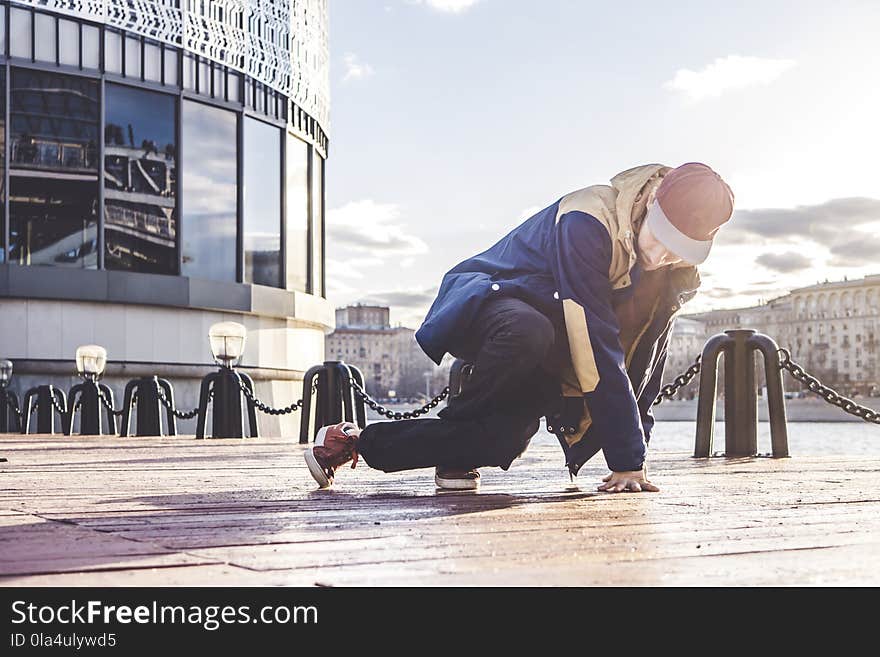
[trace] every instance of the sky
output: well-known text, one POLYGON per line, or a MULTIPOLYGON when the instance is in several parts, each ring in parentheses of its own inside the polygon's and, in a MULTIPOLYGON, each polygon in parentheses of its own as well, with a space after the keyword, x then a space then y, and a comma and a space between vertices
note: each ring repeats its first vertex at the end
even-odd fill
POLYGON ((330 0, 331 101, 330 148, 327 170, 327 297, 337 306, 358 302, 390 304, 392 323, 418 328, 446 270, 489 247, 527 217, 573 190, 606 182, 621 170, 654 161, 674 167, 689 161, 705 161, 731 185, 736 197, 734 217, 718 234, 712 254, 700 269, 704 286, 685 312, 758 304, 804 285, 880 273, 880 2, 874 0, 834 2, 761 0, 732 3, 545 0, 330 0))

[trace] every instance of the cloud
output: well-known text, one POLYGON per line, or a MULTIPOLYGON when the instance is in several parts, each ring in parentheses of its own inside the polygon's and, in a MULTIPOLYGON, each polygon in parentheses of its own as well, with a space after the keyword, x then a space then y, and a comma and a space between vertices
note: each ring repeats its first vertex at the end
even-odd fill
MULTIPOLYGON (((873 224, 880 224, 880 199, 859 197, 833 199, 817 205, 797 206, 793 208, 776 208, 741 210, 735 211, 732 221, 719 232, 719 242, 726 245, 755 243, 756 238, 764 242, 789 240, 813 242, 835 253, 835 249, 844 248, 846 244, 857 241, 854 232, 861 232, 873 224)), ((872 260, 876 261, 876 251, 872 260)))
POLYGON ((682 93, 690 100, 695 101, 719 97, 726 92, 758 85, 768 85, 794 66, 796 62, 791 59, 772 59, 749 56, 729 55, 727 57, 717 58, 701 70, 679 69, 671 80, 664 84, 665 88, 682 93))
POLYGON ((480 0, 409 0, 409 4, 415 4, 419 5, 424 4, 439 12, 450 13, 462 13, 470 9, 477 4, 480 0))
POLYGON ((398 309, 426 309, 433 301, 438 291, 438 287, 410 289, 371 293, 361 300, 365 303, 373 303, 381 305, 386 305, 398 309))
POLYGON ((348 203, 341 207, 328 211, 327 218, 328 243, 335 248, 344 248, 367 255, 379 262, 371 261, 369 265, 380 264, 388 256, 404 257, 427 253, 429 248, 422 239, 407 233, 405 227, 399 222, 400 210, 399 205, 380 203, 368 199, 348 203))
POLYGON ((368 63, 360 61, 357 55, 351 52, 343 54, 343 62, 345 66, 345 73, 343 77, 343 82, 347 82, 351 80, 360 80, 370 77, 374 74, 374 70, 368 63))
POLYGON ((762 254, 755 259, 756 263, 768 269, 781 273, 790 273, 805 270, 811 268, 815 263, 809 258, 800 253, 792 252, 787 252, 783 253, 766 253, 762 254))
POLYGON ((836 267, 858 267, 870 264, 880 264, 880 236, 865 234, 863 236, 836 244, 829 249, 834 257, 829 264, 836 267))

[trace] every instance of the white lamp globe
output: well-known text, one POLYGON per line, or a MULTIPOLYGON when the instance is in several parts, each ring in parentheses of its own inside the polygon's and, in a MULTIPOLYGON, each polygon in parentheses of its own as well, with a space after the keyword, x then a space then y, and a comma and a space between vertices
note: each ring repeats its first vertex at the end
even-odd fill
POLYGON ((232 363, 242 357, 246 342, 247 330, 242 324, 234 322, 221 322, 210 326, 209 335, 210 346, 213 356, 217 362, 226 367, 230 367, 232 363))
POLYGON ((11 378, 13 370, 13 363, 9 360, 0 360, 0 385, 4 386, 8 383, 11 378))
POLYGON ((83 377, 95 379, 99 377, 104 371, 107 359, 107 353, 106 349, 98 345, 84 345, 77 348, 76 353, 76 366, 78 374, 83 377))

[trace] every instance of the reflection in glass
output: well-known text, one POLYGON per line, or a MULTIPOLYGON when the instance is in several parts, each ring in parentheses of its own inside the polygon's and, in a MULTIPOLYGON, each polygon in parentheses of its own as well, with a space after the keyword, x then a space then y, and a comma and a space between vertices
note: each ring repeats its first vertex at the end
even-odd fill
POLYGON ((162 53, 159 45, 147 41, 144 45, 144 79, 161 82, 162 70, 162 53))
POLYGON ((71 20, 59 19, 58 25, 59 57, 59 63, 63 65, 75 66, 79 66, 80 39, 79 38, 79 24, 71 20))
POLYGON ((98 86, 95 81, 77 77, 13 68, 10 89, 10 230, 10 261, 25 265, 36 264, 90 268, 97 267, 96 239, 97 235, 96 207, 97 203, 98 86))
POLYGON ((56 59, 55 17, 37 12, 34 16, 35 20, 34 28, 35 46, 35 50, 34 54, 37 61, 41 61, 54 63, 56 59))
POLYGON ((176 201, 176 176, 175 101, 174 96, 108 83, 105 88, 105 146, 104 169, 105 201, 105 267, 112 269, 176 275, 178 267, 175 211, 176 201))
MULTIPOLYGON (((0 67, 0 106, 0 263, 5 262, 6 256, 5 233, 6 235, 5 208, 5 143, 6 129, 5 122, 5 67, 0 67)), ((4 8, 0 8, 1 13, 4 8)))
POLYGON ((122 37, 120 33, 112 31, 108 29, 104 32, 105 37, 104 50, 104 64, 106 72, 113 73, 122 73, 122 37))
POLYGON ((10 56, 32 59, 32 51, 31 13, 27 10, 13 7, 9 7, 9 19, 10 23, 9 30, 10 34, 9 38, 10 56))
POLYGON ((164 50, 164 84, 177 86, 178 82, 178 76, 177 72, 178 66, 178 54, 175 49, 166 46, 164 50))
POLYGON ((82 67, 89 69, 95 69, 99 68, 100 43, 100 32, 99 28, 94 26, 82 25, 82 67))
POLYGON ((131 77, 141 77, 141 42, 137 37, 127 36, 125 39, 125 75, 131 77))
POLYGON ((323 222, 324 214, 323 191, 323 169, 324 161, 313 146, 312 150, 312 187, 311 194, 312 226, 312 294, 324 297, 323 280, 323 222))
POLYGON ((309 149, 308 144, 287 133, 286 172, 287 179, 285 204, 286 210, 285 234, 287 263, 286 268, 286 287, 291 290, 307 291, 308 265, 308 225, 309 221, 308 208, 308 167, 309 149))
POLYGON ((192 101, 184 101, 182 107, 182 135, 181 168, 183 172, 182 187, 182 234, 183 276, 228 281, 236 281, 236 210, 237 206, 236 119, 235 113, 192 101))
POLYGON ((244 210, 243 214, 244 246, 244 282, 280 287, 280 230, 281 214, 280 147, 281 129, 246 116, 244 126, 243 182, 244 188, 244 210))

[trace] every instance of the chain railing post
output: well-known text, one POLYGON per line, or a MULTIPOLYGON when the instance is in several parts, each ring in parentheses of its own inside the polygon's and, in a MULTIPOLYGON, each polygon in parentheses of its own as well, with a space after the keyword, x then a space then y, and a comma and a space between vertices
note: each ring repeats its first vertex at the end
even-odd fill
POLYGON ((712 452, 715 426, 718 361, 721 355, 728 347, 730 340, 726 335, 719 334, 709 339, 704 347, 701 356, 701 367, 698 400, 694 457, 703 458, 711 456, 712 452))
POLYGON ((780 458, 789 457, 786 410, 784 398, 784 389, 779 361, 779 346, 769 337, 762 334, 755 334, 749 338, 749 344, 762 354, 764 367, 771 438, 771 450, 774 457, 780 458))
POLYGON ((20 408, 18 398, 14 391, 10 390, 4 386, 0 386, 0 433, 16 433, 21 432, 21 425, 20 408))
MULTIPOLYGON (((305 374, 303 380, 303 392, 301 413, 299 443, 306 444, 310 441, 310 422, 312 415, 312 388, 319 379, 323 366, 317 365, 310 368, 305 374)), ((317 423, 317 408, 318 404, 316 403, 315 421, 316 425, 316 430, 321 427, 317 423)))
POLYGON ((112 436, 116 434, 116 413, 113 408, 114 400, 112 389, 108 386, 91 379, 86 379, 81 383, 75 385, 69 390, 65 434, 72 435, 77 407, 79 411, 80 425, 79 435, 105 435, 101 416, 102 406, 105 414, 107 428, 112 436))
POLYGON ((701 371, 694 457, 706 458, 712 454, 717 386, 717 369, 720 356, 724 355, 725 373, 725 456, 737 457, 758 455, 757 432, 758 428, 756 367, 755 352, 760 350, 764 360, 771 430, 772 453, 774 457, 788 457, 786 417, 777 345, 772 339, 751 329, 735 329, 714 336, 707 341, 701 356, 701 371))
POLYGON ((42 385, 31 388, 25 393, 22 410, 23 415, 22 426, 22 433, 55 434, 54 416, 57 411, 61 419, 63 433, 67 434, 67 400, 63 391, 51 385, 42 385), (36 427, 33 427, 33 413, 36 409, 36 427))
POLYGON ((234 371, 228 368, 223 368, 214 382, 213 413, 212 418, 212 438, 244 438, 244 431, 241 397, 241 392, 234 371))
POLYGON ((755 375, 755 360, 752 346, 748 341, 756 332, 752 329, 736 329, 725 331, 732 341, 725 353, 725 452, 727 456, 753 456, 758 453, 757 436, 757 389, 755 375))
POLYGON ((170 400, 166 410, 167 420, 167 434, 176 435, 176 424, 173 412, 173 392, 169 382, 160 379, 156 376, 130 380, 126 385, 124 396, 120 433, 124 437, 131 436, 131 412, 136 409, 136 419, 134 435, 139 437, 150 436, 165 436, 162 425, 162 403, 163 391, 166 398, 170 400))

